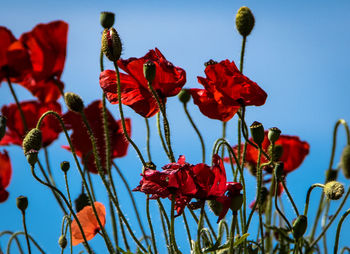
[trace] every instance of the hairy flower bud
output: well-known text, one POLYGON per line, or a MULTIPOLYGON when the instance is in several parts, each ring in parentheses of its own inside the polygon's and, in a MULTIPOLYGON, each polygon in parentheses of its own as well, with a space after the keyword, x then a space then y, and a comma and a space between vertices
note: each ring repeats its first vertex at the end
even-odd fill
POLYGON ((344 176, 348 179, 350 179, 350 145, 346 145, 344 149, 341 156, 341 165, 344 176))
POLYGON ((70 163, 67 161, 62 161, 60 165, 62 171, 66 173, 70 168, 70 163))
POLYGON ((122 45, 121 40, 117 32, 114 28, 109 28, 111 29, 105 29, 103 32, 102 36, 101 49, 102 51, 109 60, 113 62, 117 61, 120 57, 122 52, 122 45))
POLYGON ((87 206, 91 205, 89 198, 85 193, 81 193, 75 201, 74 200, 76 211, 78 212, 84 208, 86 206, 87 206))
POLYGON ((236 27, 240 34, 244 37, 248 36, 251 32, 254 26, 255 22, 255 21, 254 17, 251 11, 248 7, 242 6, 238 11, 236 15, 236 27))
POLYGON ((276 142, 278 140, 281 133, 281 130, 276 127, 273 127, 269 129, 268 134, 268 138, 270 142, 276 142))
POLYGON ((147 61, 143 66, 143 70, 144 76, 148 82, 152 83, 154 81, 156 74, 156 66, 154 62, 152 61, 147 61))
POLYGON ((23 140, 22 146, 23 148, 24 153, 26 156, 28 152, 32 150, 39 151, 42 145, 42 134, 40 130, 36 128, 34 128, 28 132, 23 140))
POLYGON ((1 115, 0 116, 0 142, 1 140, 4 136, 6 131, 6 117, 5 117, 1 115))
POLYGON ((186 89, 182 89, 178 95, 178 97, 181 102, 185 104, 190 100, 191 96, 191 95, 186 89))
POLYGON ((219 202, 215 200, 208 200, 207 203, 209 207, 213 212, 216 216, 219 216, 223 208, 223 207, 222 203, 219 202))
POLYGON ((66 92, 64 95, 64 99, 67 106, 69 110, 77 113, 81 113, 82 112, 84 108, 84 104, 82 98, 78 95, 74 93, 70 92, 66 92))
POLYGON ((292 232, 295 239, 298 239, 302 237, 306 231, 307 227, 307 217, 303 215, 299 215, 294 222, 292 228, 292 232))
POLYGON ((107 27, 107 29, 111 28, 114 24, 115 18, 115 14, 111 12, 109 12, 103 11, 105 12, 101 12, 100 17, 100 22, 102 27, 106 29, 107 27))
POLYGON ((63 235, 62 234, 59 238, 58 242, 60 247, 63 249, 65 249, 67 245, 67 240, 65 236, 63 235))
POLYGON ((27 210, 28 205, 28 201, 27 197, 20 195, 22 196, 17 197, 16 200, 16 204, 19 210, 22 210, 20 211, 25 212, 26 208, 27 210))
POLYGON ((264 128, 262 124, 256 121, 254 121, 252 125, 250 127, 251 135, 253 139, 254 142, 260 147, 263 141, 265 136, 264 132, 264 128))
POLYGON ((326 183, 324 188, 323 190, 326 197, 330 200, 337 200, 341 198, 344 193, 344 186, 340 183, 336 181, 333 181, 326 183))

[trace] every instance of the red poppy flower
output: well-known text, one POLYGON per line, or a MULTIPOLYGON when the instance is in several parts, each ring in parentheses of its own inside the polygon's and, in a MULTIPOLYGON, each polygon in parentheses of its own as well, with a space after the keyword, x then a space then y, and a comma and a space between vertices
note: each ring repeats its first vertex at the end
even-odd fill
MULTIPOLYGON (((95 163, 94 156, 92 153, 92 145, 87 130, 84 125, 81 116, 74 112, 69 111, 63 116, 66 127, 73 130, 73 131, 70 137, 77 154, 90 172, 94 173, 98 173, 95 163), (86 159, 86 165, 84 162, 86 159)), ((105 141, 103 124, 102 105, 102 101, 95 101, 88 106, 88 107, 84 109, 87 119, 91 127, 97 143, 97 149, 100 156, 103 168, 105 168, 106 164, 105 141)), ((129 144, 124 135, 121 121, 116 121, 108 110, 107 110, 109 133, 111 145, 111 159, 126 156, 128 145, 129 144)), ((130 119, 126 119, 126 128, 129 135, 131 135, 131 124, 130 119)), ((64 146, 65 149, 69 150, 69 146, 64 146)))
MULTIPOLYGON (((86 206, 80 211, 76 214, 80 222, 86 238, 86 240, 90 240, 95 237, 95 236, 101 229, 97 220, 94 212, 92 206, 86 206)), ((79 227, 75 219, 71 224, 72 236, 72 244, 75 246, 79 244, 84 242, 84 240, 79 227)), ((106 211, 105 207, 102 203, 98 202, 94 202, 94 203, 98 217, 103 227, 105 226, 106 220, 106 211)))
MULTIPOLYGON (((118 60, 118 65, 126 74, 121 73, 120 75, 122 103, 134 109, 139 114, 145 117, 151 117, 159 111, 157 104, 151 93, 148 89, 147 81, 144 76, 143 71, 143 64, 151 60, 156 66, 156 75, 154 81, 152 82, 152 86, 164 103, 165 103, 167 97, 175 96, 180 92, 186 81, 186 74, 184 70, 167 61, 160 51, 156 48, 155 50, 150 50, 143 58, 130 58, 126 60, 118 60)), ((117 87, 116 82, 116 73, 110 70, 106 70, 100 74, 100 86, 106 94, 108 100, 113 104, 118 103, 117 87)))
POLYGON ((35 96, 44 102, 54 101, 58 99, 61 95, 59 87, 63 89, 63 84, 60 80, 64 65, 66 53, 66 49, 68 28, 68 24, 62 21, 56 21, 46 24, 39 24, 31 31, 22 35, 19 39, 29 51, 31 63, 33 68, 31 77, 21 83, 25 87, 35 96))
POLYGON ((15 38, 11 32, 11 31, 4 27, 0 26, 0 39, 1 37, 0 46, 0 83, 7 77, 13 82, 22 82, 30 73, 32 69, 29 54, 27 50, 22 43, 15 38))
MULTIPOLYGON (((13 144, 22 146, 22 142, 27 130, 24 127, 20 113, 16 104, 11 104, 7 106, 3 106, 2 110, 2 114, 7 118, 7 130, 5 135, 1 141, 0 140, 0 145, 8 145, 13 144)), ((37 101, 26 101, 20 103, 27 125, 28 129, 29 130, 36 127, 37 122, 42 115, 47 111, 52 110, 61 115, 61 107, 59 103, 55 102, 46 103, 42 103, 37 101)), ((44 120, 41 126, 43 145, 44 147, 49 146, 52 142, 58 138, 59 134, 62 130, 60 126, 58 121, 53 116, 49 115, 44 120)))
POLYGON ((205 70, 206 78, 198 77, 198 82, 203 85, 205 89, 191 89, 191 93, 194 99, 194 103, 199 106, 202 113, 210 118, 217 119, 223 121, 227 121, 232 118, 235 113, 237 112, 241 105, 250 106, 252 105, 259 106, 263 105, 266 101, 267 95, 257 84, 246 77, 238 70, 234 62, 230 62, 229 60, 225 60, 218 63, 212 60, 207 63, 205 70))
POLYGON ((4 150, 4 153, 0 152, 0 203, 6 201, 9 195, 9 193, 5 190, 8 186, 10 182, 12 173, 12 168, 10 159, 6 150, 4 150))

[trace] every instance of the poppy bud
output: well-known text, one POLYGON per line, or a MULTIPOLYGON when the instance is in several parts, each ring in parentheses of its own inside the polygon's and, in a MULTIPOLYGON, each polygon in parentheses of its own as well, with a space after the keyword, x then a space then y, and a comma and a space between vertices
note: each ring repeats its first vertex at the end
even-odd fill
POLYGON ((235 212, 236 211, 238 211, 241 207, 243 203, 243 195, 241 194, 237 194, 232 197, 231 198, 231 202, 230 209, 235 212))
POLYGON ((270 142, 276 142, 278 140, 281 133, 281 130, 276 127, 273 127, 269 129, 268 134, 268 138, 270 142))
POLYGON ((260 147, 264 139, 265 134, 264 133, 264 128, 262 124, 256 121, 254 121, 252 125, 250 127, 251 135, 253 139, 254 142, 260 147))
POLYGON ((108 29, 112 27, 114 23, 115 18, 115 14, 111 12, 101 12, 100 17, 100 22, 102 27, 106 29, 106 28, 108 29))
POLYGON ((119 36, 117 32, 114 28, 109 28, 111 29, 106 29, 104 30, 102 35, 101 50, 110 61, 114 62, 118 60, 120 58, 122 50, 122 44, 119 36))
POLYGON ((342 169, 344 176, 348 179, 350 179, 350 145, 346 145, 344 149, 341 156, 341 161, 340 161, 342 169))
POLYGON ((143 66, 143 70, 144 76, 149 83, 152 83, 154 81, 156 73, 156 67, 155 63, 151 61, 147 61, 143 66))
POLYGON ((70 168, 70 163, 67 161, 62 161, 60 165, 62 171, 66 173, 70 168))
POLYGON ((326 183, 324 189, 323 188, 324 193, 329 200, 337 200, 341 198, 344 193, 344 186, 340 183, 336 181, 333 181, 326 183))
POLYGON ((275 165, 274 171, 275 169, 275 174, 277 178, 278 181, 282 181, 283 180, 284 172, 284 163, 282 162, 277 162, 275 165))
POLYGON ((219 216, 223 208, 223 207, 222 203, 219 202, 215 200, 208 200, 207 203, 209 207, 213 212, 216 216, 219 216))
POLYGON ((22 144, 23 150, 25 155, 31 150, 39 151, 42 145, 42 134, 40 130, 36 128, 33 128, 28 132, 23 140, 22 144))
POLYGON ((178 97, 181 102, 185 104, 190 100, 191 96, 189 92, 185 89, 182 89, 178 95, 178 97))
POLYGON ((255 22, 255 21, 254 17, 251 11, 248 7, 242 6, 238 11, 236 15, 236 27, 240 34, 244 37, 248 36, 251 32, 254 26, 255 22))
POLYGON ((77 113, 81 113, 82 112, 84 108, 84 104, 82 98, 78 95, 74 93, 70 92, 66 92, 64 95, 64 99, 67 106, 69 110, 77 113))
POLYGON ((6 130, 6 117, 5 117, 1 115, 0 116, 0 140, 4 137, 6 130))
POLYGON ((218 62, 211 59, 203 64, 205 65, 203 66, 208 67, 206 66, 217 64, 218 62))
POLYGON ((34 166, 36 163, 38 159, 38 151, 33 149, 29 151, 25 154, 27 160, 30 165, 34 167, 34 166))
POLYGON ((81 193, 75 201, 74 200, 76 211, 78 212, 82 210, 85 206, 87 206, 91 205, 89 198, 85 193, 81 193))
POLYGON ((20 211, 25 212, 26 208, 27 210, 28 205, 28 201, 27 197, 20 195, 22 196, 17 197, 16 200, 16 204, 19 210, 22 210, 20 211))
POLYGON ((292 228, 292 232, 295 239, 298 239, 302 237, 306 231, 307 227, 307 217, 303 215, 299 215, 294 222, 292 228))
POLYGON ((338 174, 338 170, 330 169, 328 169, 325 174, 326 174, 326 183, 331 181, 335 181, 337 178, 338 174))
POLYGON ((65 249, 67 245, 67 240, 65 236, 63 235, 62 234, 59 238, 58 242, 60 247, 63 249, 65 249))

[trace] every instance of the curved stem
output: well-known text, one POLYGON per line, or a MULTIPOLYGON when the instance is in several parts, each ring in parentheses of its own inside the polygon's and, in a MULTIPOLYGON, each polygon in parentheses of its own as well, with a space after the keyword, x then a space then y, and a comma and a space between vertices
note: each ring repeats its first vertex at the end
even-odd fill
POLYGON ((28 233, 26 225, 25 215, 25 211, 24 210, 20 211, 22 212, 22 219, 24 231, 27 245, 28 251, 29 254, 31 254, 31 249, 29 239, 28 233))
POLYGON ((201 144, 202 152, 202 162, 205 163, 205 146, 203 138, 198 128, 194 122, 191 116, 188 111, 187 107, 187 103, 183 103, 183 105, 185 113, 189 120, 199 139, 201 144))
POLYGON ((280 216, 282 217, 287 224, 288 226, 288 230, 292 230, 292 226, 289 222, 287 218, 286 218, 284 214, 280 209, 278 205, 278 201, 277 203, 278 197, 277 192, 278 184, 278 180, 275 174, 275 179, 277 179, 275 187, 275 197, 274 199, 275 207, 280 216))
MULTIPOLYGON (((20 243, 20 241, 19 241, 17 236, 14 237, 14 238, 18 247, 18 249, 20 253, 21 254, 23 254, 24 253, 22 247, 20 243)), ((5 230, 7 231, 4 231, 0 232, 0 237, 6 234, 8 234, 12 235, 14 233, 11 231, 5 230)))
POLYGON ((335 241, 334 248, 334 254, 336 254, 338 250, 338 246, 340 234, 340 231, 343 223, 345 219, 350 213, 350 209, 348 209, 342 216, 338 224, 337 228, 335 241))
POLYGON ((347 122, 343 119, 339 119, 336 123, 334 127, 333 133, 332 146, 331 159, 330 157, 329 169, 332 169, 332 167, 334 159, 335 151, 336 147, 337 131, 340 124, 342 124, 344 127, 346 132, 347 140, 347 144, 350 145, 350 133, 349 128, 347 122))
POLYGON ((148 118, 144 118, 145 120, 147 133, 146 136, 146 142, 147 150, 148 160, 151 162, 152 161, 150 149, 150 130, 148 118))
POLYGON ((304 215, 307 216, 308 209, 309 205, 310 196, 313 189, 317 187, 324 188, 324 185, 323 184, 315 183, 317 184, 313 184, 308 190, 306 198, 304 211, 304 215))
POLYGON ((341 251, 341 254, 342 254, 346 251, 348 251, 350 254, 350 248, 348 247, 343 247, 341 251))
MULTIPOLYGON (((17 235, 25 234, 25 232, 16 232, 12 234, 8 242, 6 253, 6 254, 10 254, 10 250, 11 244, 13 240, 13 239, 17 239, 17 235)), ((29 238, 32 242, 42 254, 46 254, 45 253, 38 243, 34 240, 32 236, 28 235, 29 238)))
POLYGON ((286 191, 288 197, 290 201, 291 202, 295 212, 296 212, 296 215, 299 216, 299 213, 295 203, 291 195, 288 190, 287 185, 286 187, 285 181, 281 181, 285 191, 286 191))

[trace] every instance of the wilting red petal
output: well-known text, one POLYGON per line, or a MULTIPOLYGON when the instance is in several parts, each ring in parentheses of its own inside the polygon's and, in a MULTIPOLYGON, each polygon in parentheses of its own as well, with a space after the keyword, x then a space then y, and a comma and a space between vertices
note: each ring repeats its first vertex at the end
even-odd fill
POLYGON ((239 195, 241 195, 240 192, 242 189, 243 188, 241 184, 236 182, 227 182, 226 185, 226 189, 225 193, 220 196, 215 198, 216 201, 222 204, 222 209, 218 217, 217 223, 218 222, 223 218, 225 217, 227 213, 230 208, 234 198, 239 195))
MULTIPOLYGON (((92 145, 86 128, 82 120, 81 116, 73 112, 68 112, 63 117, 66 125, 68 129, 72 129, 73 131, 70 137, 78 156, 81 157, 83 164, 85 164, 90 172, 97 173, 94 157, 92 153, 92 145), (87 159, 86 163, 84 163, 84 159, 87 159)), ((88 106, 88 107, 84 109, 85 114, 93 132, 97 145, 97 149, 101 159, 103 168, 105 168, 106 164, 105 141, 103 124, 102 105, 102 101, 95 101, 88 106)), ((111 159, 125 156, 127 152, 128 144, 123 132, 121 121, 116 121, 108 110, 107 111, 108 123, 111 146, 111 159)), ((129 135, 131 135, 131 123, 130 119, 125 119, 126 128, 129 135)))
POLYGON ((1 26, 0 27, 0 39, 1 37, 0 44, 0 69, 5 65, 7 64, 7 51, 9 47, 16 39, 13 35, 11 31, 5 27, 1 26))
POLYGON ((9 195, 9 193, 5 190, 8 186, 10 182, 12 174, 12 168, 10 159, 6 150, 3 151, 5 152, 0 152, 0 203, 6 201, 9 195))
MULTIPOLYGON (((7 118, 7 130, 5 135, 1 141, 0 140, 0 145, 11 145, 9 144, 21 145, 26 132, 25 126, 23 124, 22 119, 20 113, 16 104, 11 104, 7 106, 3 106, 2 110, 2 114, 7 118)), ((36 101, 26 101, 20 103, 27 125, 28 129, 29 130, 36 127, 37 122, 42 115, 43 114, 50 110, 57 112, 59 114, 61 114, 61 107, 59 103, 55 102, 47 103, 43 103, 36 101)), ((49 115, 43 120, 41 127, 43 142, 43 146, 45 147, 49 145, 58 138, 59 134, 62 130, 57 119, 51 115, 49 115)))
MULTIPOLYGON (((92 206, 86 206, 80 211, 76 214, 78 218, 84 232, 86 240, 91 240, 101 229, 97 220, 94 212, 92 206)), ((84 240, 79 227, 75 219, 74 219, 71 225, 72 235, 72 243, 74 246, 84 242, 84 240)), ((106 222, 106 212, 105 207, 102 203, 98 202, 94 202, 97 214, 102 226, 104 227, 106 222)))

